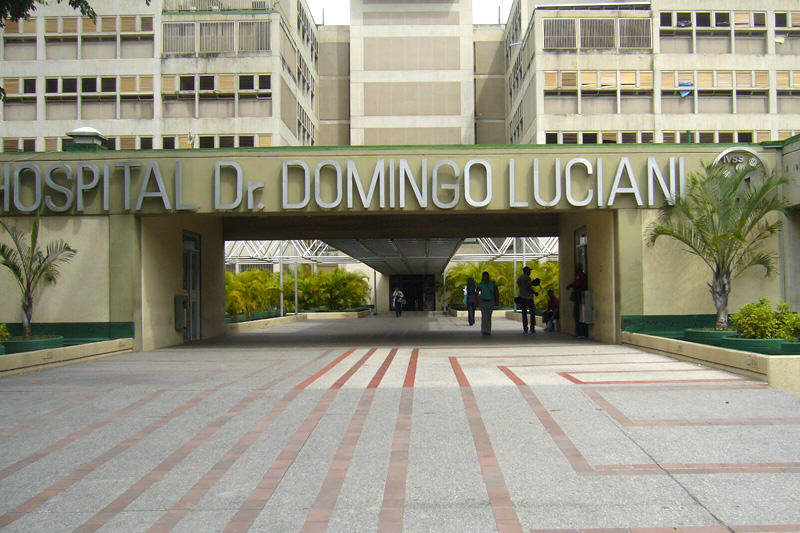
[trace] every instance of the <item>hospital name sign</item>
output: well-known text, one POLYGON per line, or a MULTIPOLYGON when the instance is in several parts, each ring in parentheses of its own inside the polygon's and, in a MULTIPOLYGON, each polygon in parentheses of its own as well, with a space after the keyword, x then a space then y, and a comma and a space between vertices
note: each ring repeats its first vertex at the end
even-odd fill
POLYGON ((684 156, 637 155, 633 164, 630 157, 488 157, 457 160, 424 157, 388 158, 379 156, 321 159, 238 158, 221 160, 178 158, 172 154, 161 159, 135 161, 127 160, 34 162, 3 162, 0 177, 0 209, 6 213, 31 213, 45 209, 53 213, 172 211, 243 212, 321 210, 447 209, 488 207, 502 209, 593 207, 613 207, 623 199, 626 206, 651 207, 674 203, 675 198, 683 193, 686 173, 684 156))

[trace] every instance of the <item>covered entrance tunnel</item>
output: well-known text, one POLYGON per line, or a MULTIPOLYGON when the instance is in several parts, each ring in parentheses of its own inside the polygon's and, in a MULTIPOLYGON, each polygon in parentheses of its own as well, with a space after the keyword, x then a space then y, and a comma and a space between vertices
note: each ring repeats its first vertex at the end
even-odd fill
MULTIPOLYGON (((623 324, 658 316, 679 316, 714 313, 707 289, 708 268, 670 241, 649 248, 643 241, 648 227, 671 197, 679 194, 690 173, 736 149, 760 160, 768 168, 784 168, 792 180, 783 192, 790 209, 785 230, 767 244, 779 259, 779 275, 769 279, 754 271, 738 279, 730 304, 731 310, 762 297, 800 307, 800 247, 796 246, 800 223, 796 209, 800 202, 797 143, 730 147, 715 145, 650 145, 374 147, 263 149, 200 151, 73 152, 0 155, 0 211, 7 222, 27 232, 37 211, 43 214, 41 241, 62 238, 79 252, 62 270, 61 282, 40 295, 34 322, 87 333, 106 332, 134 337, 136 349, 150 349, 183 343, 187 325, 177 315, 188 303, 193 307, 191 330, 204 340, 225 332, 224 244, 226 240, 321 239, 382 272, 387 286, 393 276, 439 276, 461 240, 469 237, 558 236, 561 283, 562 331, 574 332, 566 286, 573 278, 575 262, 585 263, 596 312, 588 335, 597 341, 618 342, 623 324)), ((13 297, 0 303, 0 322, 19 323, 19 306, 13 297)), ((12 280, 0 277, 0 294, 16 294, 12 280)))

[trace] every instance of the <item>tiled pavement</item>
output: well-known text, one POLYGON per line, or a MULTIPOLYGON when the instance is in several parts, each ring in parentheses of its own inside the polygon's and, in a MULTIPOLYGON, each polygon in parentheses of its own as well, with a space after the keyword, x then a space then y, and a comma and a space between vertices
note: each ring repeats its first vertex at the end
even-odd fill
POLYGON ((492 337, 486 338, 460 320, 438 316, 410 315, 334 322, 311 321, 191 346, 125 355, 0 380, 0 526, 9 531, 469 531, 800 531, 800 399, 744 378, 627 347, 579 341, 557 334, 522 335, 519 324, 496 318, 492 337))

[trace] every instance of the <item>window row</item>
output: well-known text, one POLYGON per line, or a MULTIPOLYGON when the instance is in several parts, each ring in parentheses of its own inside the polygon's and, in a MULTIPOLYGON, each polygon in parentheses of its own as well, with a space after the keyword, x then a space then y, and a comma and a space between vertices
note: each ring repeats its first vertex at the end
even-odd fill
MULTIPOLYGON (((660 13, 660 28, 731 28, 761 28, 766 27, 767 13, 760 11, 753 12, 747 11, 705 11, 695 12, 685 11, 681 12, 664 11, 660 13)), ((774 12, 774 25, 778 28, 800 27, 800 10, 791 12, 774 12)))
POLYGON ((661 71, 662 88, 698 87, 703 88, 769 88, 769 71, 752 71, 748 70, 732 71, 661 71))
POLYGON ((124 16, 98 16, 93 20, 87 17, 42 17, 6 22, 4 30, 4 35, 35 35, 37 31, 38 20, 44 20, 45 35, 62 34, 66 35, 108 33, 153 33, 153 16, 124 16))
POLYGON ((268 0, 165 0, 163 3, 163 11, 170 12, 190 11, 195 12, 244 11, 254 11, 269 12, 273 3, 278 7, 279 1, 272 2, 268 0))
POLYGON ((178 92, 212 91, 220 93, 232 93, 236 91, 256 91, 260 93, 271 93, 271 74, 212 74, 202 75, 188 74, 186 75, 168 75, 162 76, 162 93, 166 94, 178 92))
POLYGON ((317 37, 315 33, 315 25, 312 19, 306 12, 302 0, 297 0, 296 4, 297 18, 297 32, 301 41, 305 43, 308 48, 314 63, 318 64, 318 53, 319 47, 317 37))
MULTIPOLYGON (((794 135, 796 132, 792 130, 782 130, 773 135, 767 130, 721 131, 662 131, 662 143, 739 143, 762 142, 773 140, 784 140, 794 135)), ((545 136, 545 144, 590 144, 651 143, 655 141, 654 131, 546 131, 545 136)))
POLYGON ((270 21, 226 21, 224 22, 197 22, 163 23, 163 54, 177 54, 255 52, 270 51, 270 21))
POLYGON ((549 50, 567 49, 572 50, 580 48, 588 50, 597 49, 651 49, 651 20, 646 18, 582 18, 576 19, 559 18, 543 20, 544 49, 549 50))
POLYGON ((75 37, 64 37, 47 40, 43 48, 44 54, 39 54, 37 50, 37 43, 35 39, 26 40, 6 37, 4 41, 2 60, 11 61, 27 61, 40 59, 55 60, 65 60, 126 59, 155 58, 153 35, 138 35, 124 35, 85 37, 79 39, 75 37))
MULTIPOLYGON (((169 135, 161 137, 161 147, 154 146, 157 139, 151 136, 130 136, 108 137, 102 145, 109 150, 150 150, 155 148, 168 149, 269 147, 272 139, 271 134, 207 135, 169 135)), ((3 152, 32 152, 39 151, 54 152, 66 150, 69 144, 73 142, 70 138, 46 137, 40 142, 37 151, 37 138, 24 138, 8 137, 2 139, 1 147, 3 152)))
POLYGON ((297 124, 298 130, 297 135, 298 139, 302 145, 309 145, 314 146, 316 142, 315 139, 316 135, 315 126, 310 117, 299 102, 297 105, 297 124))
POLYGON ((601 89, 614 89, 618 87, 626 89, 633 89, 642 88, 649 89, 653 87, 653 71, 544 71, 544 90, 565 88, 570 89, 577 89, 579 81, 582 88, 601 89))

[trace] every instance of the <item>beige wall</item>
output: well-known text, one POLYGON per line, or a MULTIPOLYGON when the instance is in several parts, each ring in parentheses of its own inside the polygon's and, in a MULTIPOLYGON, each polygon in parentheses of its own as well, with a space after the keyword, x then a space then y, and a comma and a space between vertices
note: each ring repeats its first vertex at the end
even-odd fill
POLYGON ((475 111, 477 119, 505 119, 505 82, 503 78, 476 78, 476 106, 475 111))
POLYGON ((370 37, 364 39, 364 69, 369 71, 400 70, 458 70, 461 66, 460 41, 458 37, 370 37))
POLYGON ((574 231, 584 225, 588 228, 587 267, 589 289, 594 292, 594 304, 595 322, 589 326, 589 337, 602 342, 614 343, 618 341, 616 318, 616 274, 614 233, 615 225, 613 212, 592 211, 585 211, 559 215, 559 253, 561 289, 561 326, 563 331, 575 332, 572 311, 572 304, 569 300, 570 291, 565 288, 574 278, 574 231))
POLYGON ((182 292, 182 237, 185 230, 201 235, 201 261, 202 265, 201 280, 201 333, 203 338, 213 337, 224 333, 224 242, 222 236, 222 224, 220 219, 211 217, 174 215, 170 216, 147 217, 141 218, 141 259, 142 349, 147 350, 183 343, 182 331, 174 329, 174 296, 182 292))
MULTIPOLYGON (((35 300, 33 322, 109 322, 109 222, 107 217, 97 216, 50 216, 41 218, 39 244, 43 248, 53 240, 62 239, 78 252, 70 262, 62 266, 60 275, 55 285, 49 285, 38 292, 35 300)), ((0 306, 0 323, 11 322, 21 322, 21 294, 11 275, 4 267, 0 267, 0 292, 3 296, 0 306)), ((33 219, 2 217, 5 223, 29 234, 33 219)), ((0 242, 10 244, 9 238, 1 229, 0 242)))
POLYGON ((461 99, 460 84, 456 82, 408 82, 382 83, 364 83, 364 107, 366 116, 380 116, 393 115, 397 116, 420 115, 459 115, 461 111, 461 99))

